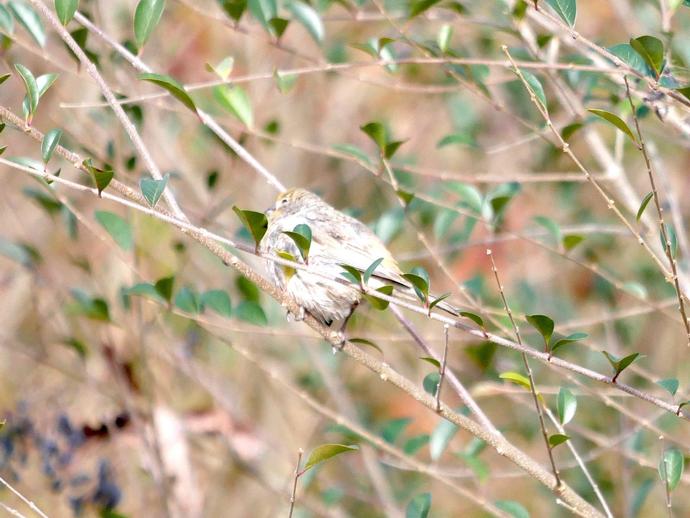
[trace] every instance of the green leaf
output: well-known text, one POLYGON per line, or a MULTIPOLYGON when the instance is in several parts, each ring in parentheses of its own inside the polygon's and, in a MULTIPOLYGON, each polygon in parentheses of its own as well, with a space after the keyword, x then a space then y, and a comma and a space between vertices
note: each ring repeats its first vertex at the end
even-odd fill
MULTIPOLYGON (((676 88, 675 90, 679 93, 684 96, 689 100, 690 100, 690 86, 685 86, 687 87, 676 88)), ((1 27, 1 23, 0 25, 1 27)))
MULTIPOLYGON (((389 305, 389 301, 370 295, 365 295, 367 300, 375 309, 380 310, 385 310, 389 305)), ((389 296, 393 294, 393 286, 387 285, 376 289, 376 291, 389 296)))
POLYGON ((653 192, 649 192, 643 199, 639 208, 636 215, 636 220, 639 222, 646 208, 650 201, 653 197, 653 192))
POLYGON ((138 49, 142 49, 160 20, 165 6, 165 0, 140 0, 136 8, 134 18, 134 32, 136 44, 138 49))
POLYGON ((439 369, 441 368, 441 365, 439 361, 434 358, 430 357, 420 357, 419 359, 428 363, 439 369))
POLYGON ((168 91, 171 95, 182 103, 182 104, 193 112, 196 112, 196 107, 194 102, 183 86, 171 76, 151 73, 139 74, 139 79, 153 83, 168 91))
POLYGON ((30 247, 21 243, 12 242, 0 236, 0 255, 4 256, 26 267, 33 267, 37 258, 30 247))
POLYGON ((72 289, 71 293, 76 302, 75 307, 76 312, 85 316, 88 318, 99 321, 110 321, 109 311, 107 302, 100 298, 93 297, 78 289, 72 289))
POLYGON ((574 418, 577 408, 577 402, 576 398, 568 388, 561 387, 557 397, 557 410, 560 422, 563 426, 567 424, 574 418))
POLYGON ((175 276, 169 276, 157 280, 154 286, 155 291, 166 301, 169 303, 172 298, 175 276))
POLYGON ((289 8, 293 15, 307 30, 313 39, 319 44, 323 42, 325 31, 323 23, 319 14, 316 10, 309 5, 298 0, 294 0, 289 4, 289 8))
MULTIPOLYGON (((10 73, 8 73, 0 75, 0 85, 4 83, 8 79, 12 76, 11 75, 10 73)), ((0 129, 0 133, 3 129, 4 131, 5 124, 6 123, 1 123, 2 127, 2 129, 0 129)))
POLYGON ((248 210, 243 210, 233 205, 233 210, 246 228, 250 232, 254 239, 257 246, 258 246, 266 231, 268 223, 265 213, 256 212, 248 210))
POLYGON ((430 511, 432 498, 431 493, 423 493, 414 497, 409 503, 406 509, 406 513, 405 518, 427 518, 430 511))
POLYGON ((442 148, 449 145, 454 144, 459 144, 471 146, 475 146, 475 142, 472 136, 466 133, 453 133, 445 136, 440 140, 436 143, 436 148, 442 148))
POLYGON ((28 100, 29 114, 33 115, 37 108, 40 96, 38 86, 35 77, 28 68, 20 64, 15 64, 15 68, 24 82, 26 94, 28 100))
POLYGON ((363 282, 360 270, 352 266, 345 264, 338 265, 347 271, 341 273, 341 275, 352 282, 356 284, 360 284, 363 282))
POLYGON ((616 45, 608 49, 611 53, 619 58, 631 68, 644 76, 650 76, 654 74, 654 72, 647 64, 640 54, 633 49, 631 45, 626 43, 622 44, 616 45))
POLYGON ((639 487, 635 493, 630 506, 630 512, 629 516, 633 518, 637 518, 640 514, 641 509, 645 502, 651 490, 654 489, 655 481, 649 478, 642 481, 639 487))
POLYGON ((386 159, 390 159, 396 152, 401 145, 405 143, 404 139, 401 141, 394 141, 387 144, 386 145, 384 149, 384 156, 386 159))
POLYGON ((500 500, 495 502, 495 506, 509 514, 515 518, 530 518, 530 514, 524 506, 518 502, 510 500, 500 500))
POLYGON ((303 470, 306 471, 318 464, 328 460, 340 454, 352 451, 356 451, 360 448, 356 445, 328 444, 324 444, 315 448, 310 454, 303 470))
POLYGON ((453 29, 451 25, 447 24, 443 24, 439 30, 437 38, 437 44, 442 53, 447 53, 453 33, 453 29))
POLYGON ((51 130, 45 134, 41 149, 42 151, 42 158, 45 163, 49 162, 52 156, 55 149, 59 143, 60 139, 62 135, 62 130, 56 128, 51 130))
POLYGON ((371 162, 368 155, 362 150, 358 147, 354 145, 348 144, 336 144, 331 147, 335 150, 353 157, 365 164, 370 164, 371 162))
POLYGON ((562 235, 560 227, 555 221, 550 218, 543 216, 534 216, 533 221, 546 229, 549 234, 553 239, 555 245, 557 246, 562 240, 562 235))
MULTIPOLYGON (((284 265, 280 265, 281 268, 285 276, 287 281, 288 281, 293 277, 296 272, 296 269, 290 266, 284 265)), ((290 253, 284 250, 277 250, 275 254, 284 259, 289 260, 294 262, 298 262, 296 257, 290 253)))
POLYGON ((383 428, 381 432, 381 436, 387 443, 391 444, 395 444, 396 441, 400 436, 404 430, 412 421, 412 419, 407 417, 402 418, 394 419, 387 422, 383 428))
POLYGON ((247 0, 218 0, 224 10, 235 22, 239 21, 247 7, 247 0))
POLYGON ((570 251, 585 240, 584 236, 577 234, 568 234, 563 237, 563 246, 566 251, 570 251))
POLYGON ((657 382, 656 383, 667 391, 674 397, 679 387, 679 383, 678 379, 674 378, 667 378, 669 379, 664 379, 657 382))
POLYGON ((574 27, 576 18, 577 11, 576 0, 547 0, 547 2, 556 12, 571 28, 574 27))
POLYGON ((432 372, 424 377, 423 382, 423 387, 425 391, 431 396, 435 396, 438 390, 439 385, 440 381, 440 376, 439 372, 432 372))
POLYGON ((462 201, 464 206, 468 207, 478 214, 481 214, 483 202, 482 194, 479 191, 475 186, 458 182, 451 182, 446 184, 451 190, 458 194, 462 201))
POLYGON ((552 448, 557 446, 569 440, 571 438, 567 435, 563 434, 554 434, 548 437, 549 444, 552 448))
POLYGON ((663 43, 658 39, 652 36, 645 35, 640 37, 629 40, 630 45, 644 60, 648 64, 658 77, 662 71, 664 58, 664 52, 663 43))
POLYGON ((588 336, 588 334, 581 332, 576 332, 564 337, 554 340, 551 344, 549 349, 552 355, 556 350, 563 346, 579 341, 586 339, 588 336))
POLYGON ((441 0, 412 0, 410 6, 409 19, 413 18, 424 12, 439 2, 441 0))
POLYGON ((660 461, 658 469, 661 480, 668 486, 669 491, 673 491, 677 486, 682 476, 684 469, 684 455, 678 448, 672 447, 673 448, 666 449, 660 461))
POLYGON ((412 285, 417 295, 423 303, 427 303, 429 296, 429 290, 430 286, 428 273, 422 267, 414 267, 411 273, 403 274, 402 277, 409 281, 412 285))
POLYGON ((234 59, 231 55, 222 60, 216 65, 206 64, 206 69, 211 72, 218 76, 222 80, 227 80, 231 73, 234 67, 234 59))
POLYGON ((159 302, 166 302, 157 291, 153 285, 149 283, 139 283, 132 286, 126 290, 127 295, 141 296, 146 297, 159 302))
POLYGON ((579 122, 573 123, 562 128, 561 133, 563 140, 568 141, 572 135, 576 133, 580 129, 583 127, 583 124, 579 122))
POLYGON ((276 69, 274 73, 274 77, 279 90, 281 94, 286 94, 290 92, 294 86, 297 80, 298 76, 295 74, 291 74, 282 72, 276 69))
POLYGON ((260 22, 263 27, 273 35, 275 35, 272 28, 269 23, 269 21, 277 16, 277 4, 276 0, 248 0, 249 11, 256 20, 260 22))
MULTIPOLYGON (((430 448, 430 456, 433 461, 437 461, 442 455, 450 441, 460 428, 453 423, 444 419, 442 419, 433 431, 431 435, 429 444, 430 448)), ((433 373, 437 375, 439 373, 433 373)))
POLYGON ((546 315, 536 314, 532 315, 526 315, 527 322, 535 328, 542 336, 545 344, 545 349, 548 350, 549 343, 554 329, 554 321, 546 315))
POLYGON ((14 31, 14 20, 8 9, 4 5, 0 4, 0 30, 8 35, 12 35, 14 31))
POLYGON ((162 179, 158 180, 148 177, 141 178, 140 183, 139 181, 141 192, 151 207, 155 207, 166 187, 169 180, 170 175, 166 174, 162 179))
POLYGON ((93 166, 91 158, 87 158, 82 163, 87 169, 92 176, 97 187, 99 196, 100 196, 103 190, 107 187, 114 176, 114 172, 109 165, 104 166, 104 170, 93 166))
POLYGON ((385 258, 381 257, 372 262, 367 269, 363 272, 362 279, 365 286, 368 282, 371 276, 384 259, 385 258))
POLYGON ((526 70, 520 69, 521 73, 528 85, 530 90, 536 97, 543 107, 546 108, 547 106, 546 97, 541 83, 537 76, 526 70))
POLYGON ((298 248, 302 257, 306 263, 307 262, 312 239, 312 235, 311 228, 305 224, 299 224, 294 227, 293 231, 284 231, 283 233, 292 239, 292 240, 298 248))
POLYGON ((115 241, 123 250, 128 251, 132 249, 134 242, 131 226, 128 222, 116 214, 106 211, 95 211, 95 218, 99 223, 111 236, 115 241))
POLYGON ((221 316, 230 317, 231 315, 231 301, 229 295, 223 290, 210 290, 203 293, 200 300, 202 307, 208 307, 221 316))
POLYGON ((622 358, 619 358, 611 354, 606 351, 602 351, 602 352, 611 365, 615 372, 611 382, 615 382, 620 374, 630 365, 637 360, 643 357, 638 353, 633 353, 629 355, 622 358))
POLYGON ((27 31, 40 47, 44 47, 46 42, 46 36, 44 27, 39 16, 31 7, 20 1, 13 0, 8 3, 9 9, 17 20, 27 31))
POLYGON ((231 113, 249 128, 252 128, 254 123, 252 105, 247 93, 242 87, 238 86, 219 85, 212 90, 215 98, 220 105, 231 113))
POLYGON ((605 110, 597 109, 588 109, 589 112, 597 116, 613 125, 617 128, 622 131, 637 145, 638 143, 636 138, 628 126, 621 118, 614 114, 605 110))
POLYGON ((85 344, 81 341, 73 337, 69 337, 61 342, 74 350, 82 359, 86 358, 87 354, 88 354, 88 350, 85 344))
POLYGON ((366 339, 360 338, 351 338, 347 340, 352 343, 366 345, 371 347, 383 354, 382 350, 378 345, 371 341, 366 339))
POLYGON ((268 320, 262 307, 256 301, 245 300, 236 307, 234 313, 237 318, 255 325, 262 326, 268 325, 268 320))
POLYGON ((430 437, 428 434, 419 434, 421 435, 414 436, 408 439, 405 443, 403 447, 403 451, 408 455, 413 455, 418 452, 421 448, 425 446, 429 443, 430 437))
POLYGON ((62 25, 66 25, 73 17, 77 9, 79 4, 79 0, 55 0, 54 4, 57 15, 62 25))
POLYGON ((414 198, 414 193, 406 191, 402 189, 399 189, 395 192, 403 203, 406 208, 411 202, 414 198))
POLYGON ((499 377, 508 381, 510 381, 525 388, 526 390, 531 391, 531 386, 529 378, 519 373, 515 372, 506 372, 499 374, 499 377))
POLYGON ((429 303, 429 311, 432 309, 441 302, 452 295, 448 292, 439 296, 429 303))
POLYGON ((191 287, 185 286, 179 290, 175 298, 175 304, 180 310, 194 315, 200 313, 200 302, 197 294, 191 287))
POLYGON ((461 311, 459 314, 464 317, 469 319, 476 323, 480 327, 484 328, 484 322, 482 318, 478 315, 477 314, 465 311, 461 311))
POLYGON ((269 20, 268 25, 269 23, 270 32, 278 38, 281 38, 290 22, 289 20, 282 18, 276 17, 269 20))
POLYGON ((382 123, 376 122, 370 122, 360 127, 361 131, 362 131, 371 138, 371 140, 378 146, 380 154, 384 154, 387 142, 387 133, 385 128, 382 123))
MULTIPOLYGON (((670 250, 672 258, 677 256, 678 242, 676 233, 674 227, 670 226, 671 225, 666 224, 666 228, 668 240, 670 244, 670 250)), ((666 248, 666 243, 663 238, 663 234, 660 232, 659 236, 660 238, 661 244, 664 249, 666 248)))

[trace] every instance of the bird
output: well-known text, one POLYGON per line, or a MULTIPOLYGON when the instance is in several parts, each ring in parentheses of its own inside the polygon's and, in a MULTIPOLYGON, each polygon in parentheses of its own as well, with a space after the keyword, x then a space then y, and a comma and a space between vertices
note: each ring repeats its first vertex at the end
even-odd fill
MULTIPOLYGON (((323 324, 330 327, 340 321, 339 336, 344 341, 343 332, 349 318, 362 300, 363 294, 361 286, 343 281, 344 264, 363 272, 376 261, 380 261, 367 284, 368 288, 376 289, 385 285, 391 285, 408 295, 415 294, 412 285, 405 279, 398 263, 381 239, 365 224, 333 207, 316 194, 303 188, 292 188, 278 195, 274 205, 266 211, 267 223, 266 231, 259 244, 259 254, 264 255, 279 255, 308 265, 308 269, 291 269, 272 261, 268 265, 269 274, 276 285, 289 294, 301 308, 299 315, 292 315, 300 320, 306 311, 323 324), (301 256, 300 248, 290 234, 299 225, 308 225, 311 232, 311 242, 306 261, 301 256)), ((440 308, 457 315, 458 311, 447 304, 439 304, 440 308)))

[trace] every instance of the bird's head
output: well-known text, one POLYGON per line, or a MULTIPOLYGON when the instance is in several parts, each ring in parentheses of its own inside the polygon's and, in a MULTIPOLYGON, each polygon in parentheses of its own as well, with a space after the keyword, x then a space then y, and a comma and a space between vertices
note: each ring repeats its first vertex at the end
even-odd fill
POLYGON ((316 201, 321 201, 318 196, 304 189, 298 188, 292 188, 278 195, 275 204, 266 211, 266 215, 268 219, 269 223, 275 220, 298 212, 306 206, 309 206, 316 201))

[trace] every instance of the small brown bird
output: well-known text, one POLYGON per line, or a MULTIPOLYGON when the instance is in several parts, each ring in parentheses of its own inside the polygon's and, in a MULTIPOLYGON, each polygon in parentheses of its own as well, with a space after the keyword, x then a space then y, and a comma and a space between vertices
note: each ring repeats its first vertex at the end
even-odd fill
POLYGON ((342 321, 341 330, 363 297, 359 286, 346 284, 329 279, 342 279, 343 263, 364 272, 377 259, 382 258, 367 286, 375 289, 386 284, 391 285, 409 294, 414 293, 409 282, 403 278, 397 262, 380 239, 366 225, 334 208, 315 194, 301 188, 293 188, 279 195, 273 208, 267 211, 268 227, 258 250, 263 254, 276 254, 286 252, 301 261, 299 248, 285 232, 293 231, 296 226, 302 224, 308 225, 312 234, 311 244, 308 255, 308 268, 320 275, 299 269, 288 273, 284 267, 276 263, 270 263, 269 271, 275 283, 284 290, 305 310, 329 327, 333 322, 342 321))

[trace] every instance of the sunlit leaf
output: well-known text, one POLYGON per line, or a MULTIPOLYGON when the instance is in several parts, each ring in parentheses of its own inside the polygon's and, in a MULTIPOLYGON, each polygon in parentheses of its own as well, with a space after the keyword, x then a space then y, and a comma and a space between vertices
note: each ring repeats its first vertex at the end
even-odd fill
POLYGON ((660 75, 663 65, 664 57, 664 49, 662 41, 652 36, 645 35, 637 38, 631 39, 629 43, 634 50, 639 54, 655 73, 657 77, 660 75))
POLYGON ((323 42, 325 31, 323 23, 319 14, 314 8, 307 4, 298 0, 293 0, 288 6, 294 17, 304 26, 315 41, 320 44, 323 42))
POLYGON ((549 444, 552 448, 557 446, 569 440, 571 438, 567 435, 563 434, 553 434, 548 437, 549 444))
POLYGON ((577 408, 577 400, 570 390, 564 387, 561 387, 557 397, 557 411, 561 425, 565 425, 571 421, 575 415, 577 408))
POLYGON ((239 86, 218 85, 213 90, 214 96, 221 106, 223 107, 236 117, 249 128, 252 128, 254 123, 253 114, 250 98, 244 89, 239 86))
POLYGON ((527 390, 531 392, 531 384, 529 378, 519 373, 515 372, 504 372, 499 375, 500 378, 505 380, 510 381, 521 386, 527 390))
POLYGON ((308 470, 318 464, 328 460, 343 453, 346 453, 352 451, 356 451, 360 448, 356 445, 328 444, 324 444, 315 448, 310 454, 303 469, 304 471, 308 470))

